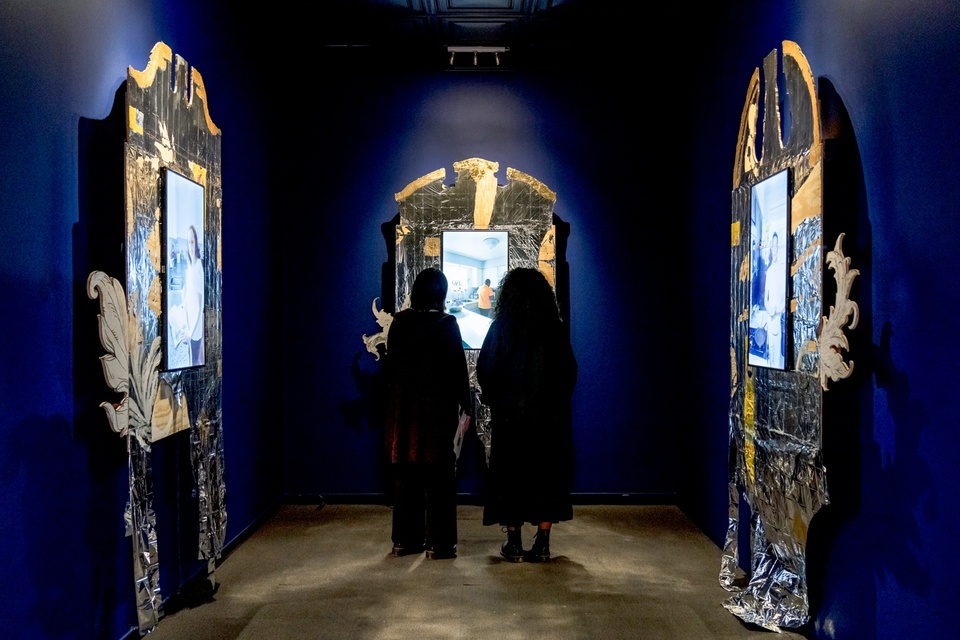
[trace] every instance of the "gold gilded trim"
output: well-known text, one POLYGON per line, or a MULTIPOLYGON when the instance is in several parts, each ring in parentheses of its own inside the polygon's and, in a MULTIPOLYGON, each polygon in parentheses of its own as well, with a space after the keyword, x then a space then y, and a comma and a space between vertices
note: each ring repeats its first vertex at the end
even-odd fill
POLYGON ((756 483, 756 461, 754 440, 756 433, 755 417, 756 407, 756 391, 753 373, 748 367, 744 395, 744 463, 751 484, 756 483))
POLYGON ((556 255, 556 248, 555 244, 556 236, 556 225, 551 225, 544 237, 541 243, 539 251, 538 260, 539 270, 544 276, 553 288, 556 288, 556 269, 555 265, 556 255))
POLYGON ((820 162, 822 150, 821 145, 821 129, 820 108, 812 71, 805 56, 796 42, 785 40, 782 44, 783 56, 793 58, 796 62, 810 96, 811 116, 813 124, 813 139, 808 157, 808 166, 814 166, 820 162))
POLYGON ((128 67, 128 76, 134 80, 140 88, 145 88, 151 86, 154 82, 156 74, 159 69, 166 69, 168 64, 172 62, 172 51, 170 47, 161 41, 156 43, 152 49, 148 63, 143 71, 138 71, 132 67, 128 67))
POLYGON ((161 282, 158 274, 152 278, 149 289, 147 303, 150 310, 158 317, 162 316, 161 297, 161 282))
POLYGON ((404 189, 395 194, 395 202, 401 202, 418 190, 429 184, 438 180, 444 180, 446 176, 445 168, 440 168, 415 180, 407 185, 404 189))
POLYGON ((496 173, 499 169, 499 163, 475 157, 456 162, 453 165, 455 171, 459 173, 468 172, 475 181, 479 182, 490 173, 496 173))
POLYGON ((750 278, 750 254, 746 253, 743 258, 740 265, 738 277, 740 282, 747 282, 750 278))
POLYGON ((143 125, 144 116, 142 112, 132 106, 128 106, 128 129, 133 132, 142 135, 144 134, 143 125))
POLYGON ((508 180, 515 180, 529 185, 542 197, 552 203, 556 203, 556 193, 550 189, 544 184, 530 175, 510 167, 507 167, 507 176, 508 180))
POLYGON ((474 210, 473 215, 475 229, 487 229, 491 220, 498 188, 496 173, 499 169, 499 163, 476 157, 454 162, 453 166, 458 175, 458 185, 460 176, 467 172, 475 184, 474 210))
POLYGON ((468 167, 476 185, 476 189, 474 201, 474 229, 488 229, 491 220, 499 185, 495 174, 499 167, 498 163, 476 158, 453 164, 458 173, 464 168, 464 163, 470 163, 468 167))
POLYGON ((161 259, 162 253, 160 235, 159 222, 161 214, 159 205, 154 211, 155 219, 145 241, 145 246, 152 270, 159 272, 161 267, 161 259))
POLYGON ((738 374, 735 350, 731 345, 730 351, 731 373, 731 380, 730 397, 733 398, 736 393, 738 382, 738 374))
POLYGON ((543 237, 539 250, 538 259, 541 262, 548 261, 552 261, 556 259, 556 248, 555 244, 556 238, 556 225, 551 225, 543 237))
POLYGON ((188 166, 193 180, 198 183, 206 187, 207 169, 204 167, 192 161, 188 161, 188 166))
POLYGON ((812 168, 810 173, 796 191, 791 201, 791 211, 790 220, 792 233, 796 232, 802 222, 808 219, 819 218, 822 214, 822 164, 818 164, 812 168))
POLYGON ((759 68, 755 68, 747 89, 746 98, 742 112, 733 175, 733 189, 739 188, 744 174, 754 171, 758 164, 756 153, 756 141, 759 93, 759 68))
POLYGON ((217 229, 218 229, 217 240, 217 270, 222 273, 222 236, 223 238, 222 229, 222 200, 218 198, 216 201, 217 229))
POLYGON ((790 268, 790 277, 792 278, 796 276, 805 263, 815 255, 819 259, 819 252, 821 245, 821 239, 816 240, 811 242, 804 251, 792 264, 790 268))
POLYGON ((192 108, 194 99, 199 95, 200 99, 202 100, 205 119, 208 129, 213 135, 220 135, 221 131, 213 122, 208 109, 208 101, 206 92, 202 77, 199 71, 195 67, 191 69, 191 82, 190 105, 192 108))

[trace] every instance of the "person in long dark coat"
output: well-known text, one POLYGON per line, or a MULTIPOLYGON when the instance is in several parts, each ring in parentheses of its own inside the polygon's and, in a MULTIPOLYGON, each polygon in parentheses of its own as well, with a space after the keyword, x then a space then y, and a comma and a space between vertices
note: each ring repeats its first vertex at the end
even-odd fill
POLYGON ((544 561, 550 558, 550 533, 553 523, 572 519, 571 487, 574 468, 574 454, 569 402, 577 379, 577 365, 567 331, 561 320, 554 292, 545 277, 536 269, 520 268, 509 271, 500 288, 493 322, 482 345, 477 364, 477 378, 482 400, 491 410, 488 491, 483 514, 483 524, 506 526, 507 538, 501 548, 501 555, 512 561, 544 561), (524 522, 537 525, 537 534, 529 552, 523 551, 521 529, 524 522))
POLYGON ((418 274, 411 291, 411 307, 397 313, 390 326, 387 339, 388 408, 385 429, 385 444, 394 479, 394 498, 392 531, 393 555, 402 556, 427 551, 428 557, 439 559, 456 557, 457 541, 456 505, 456 460, 453 445, 462 412, 472 413, 469 377, 460 331, 456 319, 443 311, 448 285, 444 273, 431 267, 418 274))

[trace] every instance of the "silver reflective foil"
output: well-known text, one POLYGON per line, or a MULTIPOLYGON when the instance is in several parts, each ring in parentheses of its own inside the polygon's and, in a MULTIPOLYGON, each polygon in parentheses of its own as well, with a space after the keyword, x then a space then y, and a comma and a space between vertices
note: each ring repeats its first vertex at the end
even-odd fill
POLYGON ((135 593, 139 632, 146 633, 157 625, 162 604, 159 582, 159 555, 157 550, 156 515, 152 507, 152 471, 149 451, 143 448, 135 438, 127 437, 130 487, 130 499, 125 517, 128 521, 128 533, 132 538, 133 563, 135 580, 135 593))
MULTIPOLYGON (((156 626, 161 603, 156 518, 153 508, 153 479, 150 450, 161 431, 154 432, 152 420, 158 410, 158 390, 162 381, 170 393, 163 396, 165 414, 189 425, 192 468, 200 504, 198 558, 218 558, 224 546, 226 519, 223 450, 221 417, 222 379, 222 315, 221 224, 222 220, 221 133, 210 117, 202 77, 162 42, 154 46, 147 66, 142 72, 129 67, 125 88, 127 129, 125 150, 126 316, 122 329, 129 354, 128 397, 123 405, 129 425, 124 431, 128 441, 130 499, 125 514, 127 532, 133 539, 134 572, 139 630, 144 635, 156 626), (161 235, 164 208, 159 188, 164 167, 190 178, 204 186, 204 227, 203 240, 205 365, 178 371, 162 371, 160 350, 163 321, 161 276, 165 263, 161 235)), ((115 411, 111 420, 116 431, 123 421, 115 411)))
POLYGON ((818 510, 829 501, 822 455, 822 397, 819 338, 823 301, 822 148, 819 113, 813 77, 799 48, 794 43, 784 42, 783 66, 792 126, 788 140, 782 140, 777 83, 779 58, 774 50, 764 61, 764 111, 761 158, 755 156, 760 93, 759 71, 752 78, 743 112, 732 193, 731 276, 731 386, 728 428, 729 445, 728 526, 721 559, 720 582, 732 594, 723 606, 745 621, 774 631, 802 626, 810 618, 805 550, 810 522, 818 510), (750 261, 751 185, 787 168, 793 180, 790 196, 790 356, 785 370, 748 365, 750 285, 750 261), (743 573, 738 555, 739 539, 749 534, 749 568, 743 573), (742 527, 739 519, 741 495, 750 511, 750 527, 742 527))
MULTIPOLYGON (((508 268, 526 267, 539 269, 554 286, 556 274, 555 230, 553 223, 553 207, 557 195, 536 179, 515 169, 507 168, 508 184, 500 185, 497 180, 498 163, 478 158, 470 158, 453 164, 458 178, 453 186, 444 185, 446 170, 439 169, 412 182, 395 196, 400 208, 400 220, 396 230, 396 295, 397 311, 409 306, 409 294, 417 274, 427 267, 441 268, 441 231, 448 230, 490 229, 509 232, 508 268)), ((490 436, 490 409, 480 402, 473 425, 489 456, 490 436)), ((466 353, 471 382, 482 398, 475 372, 478 350, 468 349, 466 353)))
POLYGON ((198 559, 214 559, 220 557, 225 542, 226 526, 225 492, 222 431, 219 426, 219 418, 215 421, 206 415, 201 415, 196 427, 191 430, 190 438, 191 446, 191 455, 199 505, 199 526, 198 559))

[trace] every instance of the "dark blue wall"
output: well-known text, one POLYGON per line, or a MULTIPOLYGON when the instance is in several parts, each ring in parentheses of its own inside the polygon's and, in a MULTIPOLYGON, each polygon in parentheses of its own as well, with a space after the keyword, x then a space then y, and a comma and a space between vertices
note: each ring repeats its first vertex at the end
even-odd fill
MULTIPOLYGON (((570 325, 581 372, 574 403, 579 493, 675 495, 677 502, 717 544, 726 528, 730 188, 737 130, 750 73, 784 38, 800 43, 842 133, 828 143, 827 224, 848 235, 862 317, 853 335, 854 378, 831 385, 824 407, 824 454, 832 503, 814 518, 809 540, 813 637, 846 639, 948 637, 957 590, 957 514, 956 287, 960 146, 952 108, 958 92, 960 9, 948 3, 922 0, 894 8, 852 0, 749 2, 711 9, 700 32, 679 14, 641 31, 608 34, 595 49, 574 43, 567 58, 524 73, 456 73, 406 65, 402 55, 324 53, 298 26, 195 3, 108 0, 91 9, 49 1, 3 4, 0 19, 0 289, 4 297, 0 370, 0 595, 9 638, 120 638, 135 622, 130 546, 121 521, 127 493, 125 448, 96 406, 112 396, 100 377, 94 303, 82 288, 91 269, 117 270, 114 220, 122 216, 103 168, 116 166, 103 130, 128 65, 143 69, 152 45, 161 39, 203 73, 214 121, 223 129, 224 390, 228 539, 234 540, 285 494, 382 494, 386 488, 380 465, 379 367, 360 339, 378 329, 369 305, 381 292, 380 268, 388 253, 380 228, 398 212, 392 196, 409 182, 442 166, 453 182, 452 162, 476 156, 499 162, 502 183, 508 166, 530 174, 558 193, 556 214, 569 225, 570 325), (266 50, 266 36, 279 28, 286 44, 266 50)), ((158 448, 161 575, 166 596, 198 569, 189 523, 170 523, 171 512, 190 513, 189 481, 174 473, 184 449, 175 439, 158 448)), ((482 486, 475 466, 461 480, 467 493, 482 486)))
MULTIPOLYGON (((809 571, 814 619, 811 631, 819 638, 916 638, 953 637, 952 605, 959 595, 955 577, 960 564, 954 532, 958 531, 956 363, 958 359, 956 278, 958 225, 960 142, 951 105, 959 98, 955 80, 960 70, 960 8, 954 3, 918 2, 907 5, 844 1, 735 3, 717 16, 716 28, 698 48, 707 61, 691 77, 699 96, 690 149, 701 164, 715 167, 698 173, 690 210, 701 232, 693 252, 695 297, 709 310, 703 332, 697 333, 698 349, 713 354, 708 345, 727 342, 727 270, 719 267, 730 251, 722 241, 729 232, 729 192, 739 116, 750 74, 783 39, 799 43, 818 81, 821 97, 838 116, 843 134, 829 142, 824 190, 829 243, 842 231, 848 233, 843 247, 861 273, 852 292, 861 305, 861 323, 852 333, 853 378, 829 385, 824 408, 824 456, 832 503, 813 519, 809 543, 809 571)), ((695 470, 680 482, 681 503, 715 541, 722 541, 726 501, 726 462, 716 453, 726 448, 727 356, 717 354, 697 373, 694 386, 702 400, 690 418, 696 429, 692 440, 703 443, 683 466, 695 470)))
MULTIPOLYGON (((161 40, 201 71, 209 94, 212 119, 223 131, 223 264, 227 277, 223 288, 224 346, 224 411, 229 539, 235 537, 281 498, 282 425, 272 376, 277 330, 265 315, 270 301, 280 296, 270 254, 269 142, 262 100, 250 100, 244 32, 229 10, 196 9, 195 3, 112 0, 95 3, 42 2, 4 3, 0 9, 0 208, 0 287, 4 298, 0 323, 0 467, 0 580, 1 636, 12 638, 120 638, 136 623, 130 539, 124 536, 123 514, 128 495, 125 442, 110 431, 99 402, 119 399, 103 381, 96 325, 98 302, 87 299, 84 281, 97 268, 123 280, 122 111, 111 119, 111 110, 130 66, 143 70, 155 43, 161 40)), ((197 559, 195 509, 185 440, 177 435, 157 446, 156 470, 162 593, 169 595, 202 565, 197 559)))
MULTIPOLYGON (((571 227, 566 257, 570 267, 571 331, 581 373, 573 403, 578 459, 577 493, 652 493, 674 499, 675 424, 665 424, 685 360, 674 320, 669 317, 679 275, 667 265, 677 250, 655 240, 676 235, 685 223, 676 213, 673 195, 656 175, 656 160, 671 157, 665 132, 641 132, 636 123, 641 105, 630 93, 600 80, 594 67, 577 67, 566 73, 379 72, 375 60, 366 60, 348 72, 323 73, 327 92, 306 144, 290 151, 291 156, 308 147, 311 157, 294 199, 302 222, 288 239, 285 263, 288 309, 285 332, 289 369, 300 373, 287 384, 288 447, 285 486, 293 493, 381 493, 386 488, 379 472, 382 434, 377 416, 379 365, 363 345, 361 334, 379 331, 370 304, 381 292, 381 264, 389 259, 381 229, 399 210, 393 196, 410 182, 439 168, 446 169, 448 185, 455 182, 454 162, 476 156, 501 163, 497 178, 505 184, 508 166, 530 174, 557 192, 556 214, 571 227)), ((470 493, 481 479, 467 474, 462 479, 461 492, 470 493)))

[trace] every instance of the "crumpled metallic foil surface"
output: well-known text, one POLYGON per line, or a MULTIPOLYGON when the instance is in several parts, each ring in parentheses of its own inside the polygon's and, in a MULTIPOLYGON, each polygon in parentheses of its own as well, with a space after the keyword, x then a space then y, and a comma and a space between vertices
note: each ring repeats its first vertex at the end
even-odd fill
POLYGON ((198 559, 214 559, 220 557, 225 544, 226 524, 223 439, 218 416, 215 421, 205 414, 201 414, 197 423, 190 433, 191 457, 199 508, 199 524, 198 559))
MULTIPOLYGON (((398 311, 409 306, 409 294, 417 274, 425 268, 441 266, 440 242, 442 230, 492 229, 509 232, 508 268, 526 267, 537 268, 555 285, 556 270, 555 233, 553 222, 553 207, 557 195, 536 179, 512 168, 507 169, 508 184, 499 185, 496 176, 500 164, 478 158, 473 158, 454 163, 458 178, 453 186, 444 185, 445 169, 439 169, 414 181, 395 196, 400 208, 400 220, 396 230, 396 298, 398 311)), ((490 415, 488 406, 479 403, 473 425, 489 456, 490 434, 490 415)), ((476 361, 479 351, 470 348, 466 352, 471 383, 481 396, 476 380, 476 361)))
POLYGON ((138 621, 141 632, 156 626, 162 601, 159 585, 159 560, 157 546, 156 515, 152 507, 152 470, 149 451, 143 448, 134 437, 127 437, 130 496, 124 516, 126 527, 126 535, 132 537, 133 564, 134 570, 138 621))
MULTIPOLYGON (((126 85, 127 140, 125 150, 126 301, 113 300, 107 309, 101 301, 101 340, 108 351, 106 358, 128 358, 127 377, 121 373, 123 364, 105 370, 108 384, 127 395, 119 405, 103 404, 114 431, 127 437, 130 493, 124 516, 127 534, 133 539, 133 564, 139 632, 146 635, 157 625, 161 604, 156 514, 153 509, 152 420, 161 380, 169 386, 173 414, 189 416, 191 457, 200 505, 198 558, 218 558, 224 546, 226 519, 221 409, 222 351, 222 281, 220 236, 222 213, 221 134, 210 118, 202 78, 195 68, 188 77, 188 64, 161 41, 154 46, 145 70, 129 69, 126 85), (160 371, 163 249, 161 237, 162 209, 159 186, 164 166, 204 185, 205 213, 203 241, 205 350, 204 366, 173 372, 160 371), (103 313, 114 315, 106 326, 103 313), (104 325, 112 330, 105 336, 104 325)), ((120 284, 109 286, 107 276, 95 271, 88 282, 88 292, 115 297, 120 284)))
POLYGON ((829 500, 822 456, 822 395, 818 335, 822 311, 823 245, 822 202, 822 149, 819 112, 813 76, 797 44, 784 41, 783 67, 792 119, 789 140, 782 140, 777 84, 778 57, 775 49, 764 61, 764 113, 761 158, 756 157, 757 115, 759 111, 759 71, 754 73, 743 110, 732 193, 731 310, 731 387, 729 416, 729 501, 727 534, 722 553, 720 583, 733 594, 723 605, 742 620, 774 631, 802 626, 810 618, 806 571, 806 541, 811 519, 829 500), (751 186, 786 168, 791 172, 790 215, 790 272, 789 311, 792 340, 786 370, 748 365, 750 285, 750 258, 751 186), (750 570, 741 578, 738 553, 740 535, 749 535, 750 570), (751 510, 749 527, 741 533, 739 517, 741 495, 751 510))

